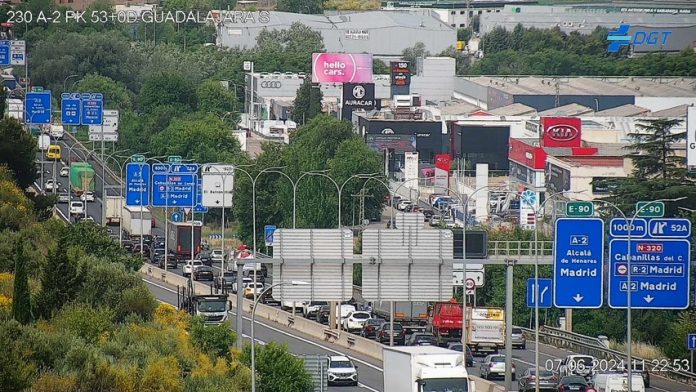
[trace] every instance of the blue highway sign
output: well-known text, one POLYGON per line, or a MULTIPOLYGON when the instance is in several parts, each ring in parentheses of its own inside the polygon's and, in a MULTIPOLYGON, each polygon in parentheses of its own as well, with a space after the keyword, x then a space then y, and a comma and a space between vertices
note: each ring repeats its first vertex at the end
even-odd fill
POLYGON ((148 206, 150 193, 150 166, 146 163, 128 163, 126 166, 126 206, 148 206))
POLYGON ((173 163, 169 165, 169 172, 172 173, 197 173, 199 169, 199 165, 197 164, 189 164, 173 163))
POLYGON ((168 206, 177 207, 191 207, 195 205, 196 180, 197 176, 194 174, 178 174, 156 173, 153 174, 152 201, 152 206, 159 207, 164 207, 168 206))
POLYGON ((102 125, 103 121, 103 95, 99 93, 84 93, 82 96, 81 119, 82 125, 102 125))
POLYGON ((74 93, 63 93, 61 96, 61 121, 63 125, 80 125, 81 117, 81 105, 80 94, 74 93))
POLYGON ((153 163, 152 168, 153 173, 168 173, 171 166, 167 163, 153 163))
POLYGON ((196 196, 195 205, 193 208, 193 212, 198 213, 207 213, 208 211, 208 207, 205 207, 201 205, 202 199, 202 182, 200 178, 197 178, 197 189, 196 196))
POLYGON ((696 333, 689 333, 687 339, 687 346, 689 350, 696 350, 696 333))
POLYGON ((174 222, 182 222, 183 220, 183 214, 180 212, 175 212, 171 214, 171 221, 174 222))
POLYGON ((276 225, 266 225, 264 228, 264 232, 265 244, 268 248, 268 246, 273 246, 274 240, 274 233, 276 229, 276 225))
POLYGON ((628 237, 629 229, 631 238, 641 238, 646 237, 647 231, 647 220, 640 218, 633 219, 632 224, 629 224, 630 220, 627 223, 627 220, 622 218, 615 218, 610 221, 610 236, 615 237, 628 237))
POLYGON ((656 218, 650 220, 648 223, 648 230, 650 238, 689 238, 691 234, 691 223, 688 219, 672 218, 656 218))
POLYGON ((604 245, 604 222, 598 218, 561 218, 556 221, 556 235, 554 249, 554 275, 553 282, 554 306, 561 308, 598 308, 602 306, 603 300, 603 267, 604 245))
POLYGON ((8 66, 11 64, 10 49, 11 41, 10 41, 2 40, 4 41, 0 41, 0 66, 8 66))
MULTIPOLYGON (((631 308, 642 309, 683 309, 689 307, 690 240, 669 240, 639 239, 630 241, 631 250, 630 261, 630 276, 631 308)), ((629 269, 628 262, 628 239, 613 239, 610 244, 609 302, 609 306, 613 308, 627 308, 627 295, 629 291, 628 278, 629 269)))
POLYGON ((25 109, 25 118, 28 124, 50 124, 52 115, 51 98, 51 91, 43 91, 41 92, 30 92, 26 94, 25 109))
POLYGON ((535 298, 538 298, 538 308, 548 308, 552 307, 552 279, 544 278, 538 278, 539 288, 536 287, 536 278, 530 278, 527 282, 527 306, 531 308, 536 307, 535 298))

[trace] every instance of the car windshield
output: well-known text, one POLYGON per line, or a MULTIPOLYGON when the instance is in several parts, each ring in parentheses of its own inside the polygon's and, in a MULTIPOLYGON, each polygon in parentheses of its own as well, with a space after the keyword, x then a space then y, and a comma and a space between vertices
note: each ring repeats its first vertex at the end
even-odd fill
POLYGON ((331 361, 330 366, 332 368, 353 368, 353 366, 350 361, 340 360, 336 361, 331 361))
POLYGON ((226 302, 218 300, 214 300, 210 301, 205 301, 199 302, 198 306, 198 310, 202 312, 222 312, 226 310, 226 302))
POLYGON ((352 316, 355 319, 365 320, 370 318, 370 315, 367 313, 353 313, 352 316))
POLYGON ((577 376, 566 376, 568 377, 564 377, 561 381, 561 384, 565 385, 572 384, 576 384, 587 385, 587 383, 583 377, 577 376))
POLYGON ((454 344, 449 347, 450 349, 456 351, 460 351, 461 353, 463 345, 459 344, 454 344))
POLYGON ((468 379, 464 378, 445 378, 443 379, 429 379, 423 380, 424 386, 423 384, 422 392, 468 392, 468 379))
POLYGON ((503 356, 492 356, 490 360, 490 362, 495 363, 504 363, 505 361, 505 357, 503 356))
POLYGON ((511 333, 517 335, 521 335, 523 333, 521 329, 517 328, 513 328, 511 333))
MULTIPOLYGON (((396 331, 403 330, 403 328, 401 324, 394 324, 393 329, 396 331)), ((388 330, 390 329, 390 325, 389 324, 385 324, 384 327, 384 329, 388 330)))

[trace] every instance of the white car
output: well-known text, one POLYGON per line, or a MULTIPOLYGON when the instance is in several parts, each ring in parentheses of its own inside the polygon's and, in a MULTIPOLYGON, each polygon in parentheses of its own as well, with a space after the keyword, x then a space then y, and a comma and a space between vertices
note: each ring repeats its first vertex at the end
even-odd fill
POLYGON ((68 166, 65 166, 61 168, 59 175, 62 177, 67 177, 69 176, 69 172, 70 170, 68 166))
POLYGON ((89 216, 85 217, 81 217, 79 221, 84 222, 82 221, 87 222, 95 222, 94 218, 89 216))
POLYGON ((85 213, 84 207, 84 203, 80 201, 71 201, 70 204, 69 211, 71 215, 84 215, 85 213))
POLYGON ((330 385, 343 384, 357 386, 358 384, 358 377, 357 368, 350 359, 344 356, 329 356, 329 367, 327 371, 328 375, 328 384, 330 385))
POLYGON ((83 201, 84 202, 94 202, 95 200, 95 198, 93 192, 89 192, 89 191, 87 192, 83 192, 79 199, 83 201))
POLYGON ((48 191, 58 190, 60 185, 61 185, 60 182, 54 182, 54 180, 50 179, 45 182, 44 187, 45 190, 48 191))
POLYGON ((327 305, 328 303, 324 301, 315 301, 311 302, 303 302, 303 316, 306 318, 316 318, 318 313, 321 309, 322 305, 327 305))
POLYGON ((60 203, 68 203, 70 200, 70 195, 67 193, 59 193, 57 202, 60 203))
POLYGON ((339 322, 342 326, 344 319, 348 318, 348 315, 357 310, 355 306, 350 304, 341 304, 340 307, 340 318, 339 322))
POLYGON ((183 276, 187 277, 191 275, 193 270, 203 265, 202 261, 198 260, 188 260, 184 266, 183 267, 183 276))
MULTIPOLYGON (((218 249, 215 249, 211 251, 210 255, 213 262, 222 262, 223 260, 223 254, 222 250, 218 249)), ((226 256, 225 259, 226 261, 226 256)))
POLYGON ((410 200, 401 200, 397 206, 397 210, 402 211, 403 211, 409 206, 413 204, 410 200))
MULTIPOLYGON (((495 376, 505 377, 506 369, 505 355, 497 354, 488 355, 480 365, 480 373, 481 377, 488 380, 495 376)), ((512 375, 512 381, 516 381, 516 370, 513 362, 511 371, 512 375)))
POLYGON ((342 321, 343 329, 350 332, 360 330, 362 329, 366 321, 370 319, 371 317, 370 313, 365 311, 354 311, 349 313, 347 317, 342 321))
MULTIPOLYGON (((281 304, 281 309, 284 310, 291 311, 294 303, 296 313, 298 310, 302 310, 308 303, 307 301, 294 301, 296 302, 284 300, 281 304)), ((278 294, 278 298, 280 298, 280 294, 278 294)))
POLYGON ((244 289, 243 291, 243 295, 244 297, 249 299, 253 299, 255 295, 257 296, 261 295, 265 288, 265 284, 257 282, 256 283, 252 282, 246 284, 244 289))
MULTIPOLYGON (((252 279, 248 277, 243 277, 242 285, 243 289, 247 284, 252 283, 252 279)), ((232 292, 236 294, 238 292, 236 278, 235 279, 232 284, 232 292)))

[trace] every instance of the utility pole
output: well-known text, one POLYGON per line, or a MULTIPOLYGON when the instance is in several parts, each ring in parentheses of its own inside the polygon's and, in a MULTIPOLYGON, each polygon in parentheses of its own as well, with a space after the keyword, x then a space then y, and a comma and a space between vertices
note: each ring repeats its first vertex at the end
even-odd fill
POLYGON ((365 198, 372 197, 372 195, 368 195, 365 193, 365 189, 364 187, 360 190, 359 194, 354 194, 350 196, 354 197, 359 198, 359 214, 358 212, 359 220, 361 225, 365 218, 365 198))

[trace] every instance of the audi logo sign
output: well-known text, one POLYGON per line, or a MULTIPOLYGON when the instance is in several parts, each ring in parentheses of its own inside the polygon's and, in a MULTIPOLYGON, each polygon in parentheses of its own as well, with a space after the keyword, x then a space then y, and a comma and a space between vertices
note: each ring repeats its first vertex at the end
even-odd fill
POLYGON ((282 85, 280 81, 269 81, 265 80, 267 81, 261 81, 260 86, 262 88, 266 88, 277 89, 282 87, 282 85))
POLYGON ((561 142, 570 141, 576 138, 579 134, 579 130, 573 126, 567 125, 555 125, 548 128, 546 132, 549 138, 553 140, 561 142))

